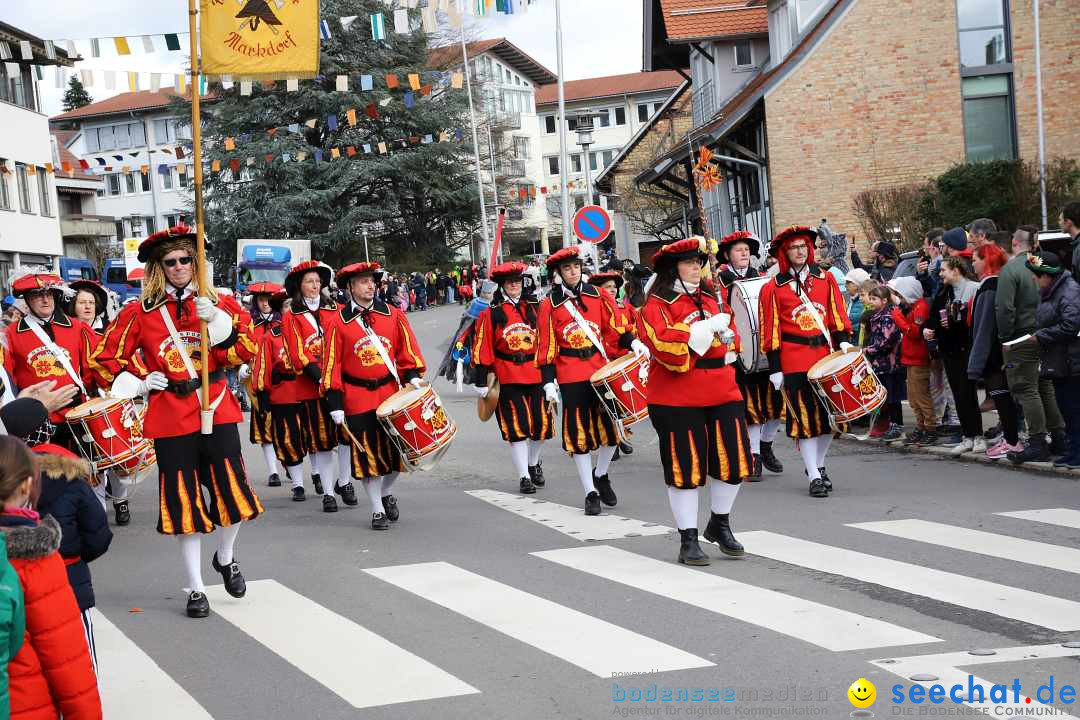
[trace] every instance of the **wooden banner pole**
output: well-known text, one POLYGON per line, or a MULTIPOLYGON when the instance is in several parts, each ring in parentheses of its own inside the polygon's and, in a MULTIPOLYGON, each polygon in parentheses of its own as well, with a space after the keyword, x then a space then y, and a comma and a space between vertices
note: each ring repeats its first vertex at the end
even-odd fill
MULTIPOLYGON (((200 91, 198 49, 198 37, 196 33, 197 0, 188 0, 191 67, 190 91, 192 98, 192 127, 194 179, 194 201, 196 232, 196 250, 198 265, 198 294, 202 297, 208 296, 208 280, 206 276, 207 260, 206 262, 204 219, 202 191, 202 169, 200 91)), ((210 410, 209 369, 209 359, 210 355, 207 324, 200 320, 201 342, 201 406, 204 413, 210 410)), ((203 427, 204 434, 210 434, 203 427)))

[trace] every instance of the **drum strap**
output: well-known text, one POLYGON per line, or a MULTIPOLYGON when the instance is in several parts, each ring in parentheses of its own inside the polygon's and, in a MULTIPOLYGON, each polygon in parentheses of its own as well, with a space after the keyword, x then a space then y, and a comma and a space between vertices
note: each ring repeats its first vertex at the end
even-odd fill
MULTIPOLYGON (((198 380, 199 376, 194 367, 185 345, 181 341, 172 318, 167 310, 166 306, 162 305, 159 310, 171 339, 179 354, 187 372, 191 380, 198 380)), ((217 398, 210 403, 209 411, 215 411, 222 401, 228 389, 227 383, 217 398)), ((209 358, 205 358, 203 362, 209 362, 209 358)))
POLYGON ((823 335, 829 348, 830 354, 834 350, 831 336, 826 327, 823 319, 813 304, 803 290, 801 285, 797 285, 798 289, 798 293, 803 305, 812 316, 819 330, 823 335))
POLYGON ((317 333, 319 337, 323 337, 323 332, 321 326, 314 316, 317 311, 311 311, 310 308, 307 312, 301 313, 306 319, 313 329, 317 333))
POLYGON ((605 362, 610 361, 603 345, 597 338, 593 332, 590 325, 585 321, 575 306, 574 299, 570 298, 564 304, 564 306, 570 314, 574 323, 578 326, 602 356, 605 362))
POLYGON ((42 344, 49 350, 83 394, 87 395, 86 389, 79 374, 75 372, 71 364, 67 353, 58 347, 48 336, 42 328, 40 323, 35 319, 27 318, 26 324, 31 330, 42 344))
POLYGON ((379 354, 382 360, 388 369, 395 382, 400 386, 401 382, 396 366, 391 360, 386 349, 378 335, 365 324, 362 318, 362 313, 358 313, 355 319, 379 354))

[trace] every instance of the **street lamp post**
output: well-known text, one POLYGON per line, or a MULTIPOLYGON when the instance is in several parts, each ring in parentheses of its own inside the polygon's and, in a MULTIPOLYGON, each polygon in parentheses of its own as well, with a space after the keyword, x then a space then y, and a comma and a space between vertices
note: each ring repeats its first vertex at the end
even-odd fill
POLYGON ((362 230, 364 243, 365 257, 365 262, 370 262, 369 254, 368 241, 368 232, 365 226, 362 230))
MULTIPOLYGON (((593 193, 590 160, 590 148, 593 143, 593 116, 587 110, 576 115, 576 131, 578 138, 578 144, 582 149, 582 161, 584 166, 586 193, 586 205, 593 205, 593 193)), ((597 244, 590 243, 589 252, 597 269, 599 264, 597 244)))

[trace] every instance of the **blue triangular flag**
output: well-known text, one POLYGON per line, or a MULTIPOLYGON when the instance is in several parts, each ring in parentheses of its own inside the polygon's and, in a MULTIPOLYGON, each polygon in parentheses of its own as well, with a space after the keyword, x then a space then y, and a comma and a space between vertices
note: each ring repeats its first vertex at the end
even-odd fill
POLYGON ((363 150, 365 154, 370 154, 371 152, 371 145, 369 144, 364 144, 363 146, 363 150))
POLYGON ((316 163, 317 163, 321 162, 323 158, 323 154, 321 150, 315 150, 314 155, 316 163))
POLYGON ((298 123, 293 123, 288 126, 288 128, 289 132, 294 133, 298 133, 299 131, 299 127, 300 127, 298 123))
POLYGON ((371 91, 373 88, 373 75, 361 75, 361 91, 371 91))
POLYGON ((336 131, 338 128, 338 123, 336 115, 328 115, 327 118, 327 128, 331 131, 336 131))
POLYGON ((289 153, 283 153, 281 156, 283 162, 289 162, 291 159, 291 154, 289 153))
POLYGON ((415 103, 415 98, 413 92, 409 91, 404 94, 404 104, 406 108, 410 108, 414 107, 415 103))

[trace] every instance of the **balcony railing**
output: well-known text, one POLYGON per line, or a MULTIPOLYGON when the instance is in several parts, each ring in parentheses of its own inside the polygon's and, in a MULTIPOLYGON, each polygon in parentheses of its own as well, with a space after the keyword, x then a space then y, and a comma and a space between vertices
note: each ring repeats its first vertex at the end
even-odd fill
POLYGON ((693 95, 693 110, 694 126, 697 127, 711 120, 717 109, 713 83, 711 80, 700 85, 693 95))
POLYGON ((107 237, 116 235, 115 218, 108 216, 86 215, 69 215, 61 217, 61 228, 62 236, 66 238, 95 237, 107 237))
POLYGON ((497 163, 497 171, 498 175, 504 178, 512 178, 525 177, 527 174, 527 164, 525 159, 513 158, 511 159, 505 159, 497 163))
POLYGON ((505 112, 501 111, 496 113, 494 120, 496 130, 520 130, 522 126, 521 113, 517 112, 505 112))

